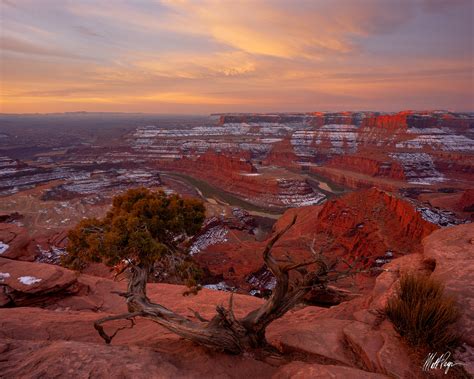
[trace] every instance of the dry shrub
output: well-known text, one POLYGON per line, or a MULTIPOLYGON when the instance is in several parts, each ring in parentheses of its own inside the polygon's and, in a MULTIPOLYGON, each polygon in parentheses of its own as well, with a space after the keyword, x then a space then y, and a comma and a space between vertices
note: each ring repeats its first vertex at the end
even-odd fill
POLYGON ((455 332, 453 327, 460 315, 454 299, 446 295, 443 284, 427 275, 410 273, 402 275, 397 293, 388 301, 386 313, 399 333, 413 346, 426 346, 434 349, 452 347, 458 343, 458 336, 455 332))

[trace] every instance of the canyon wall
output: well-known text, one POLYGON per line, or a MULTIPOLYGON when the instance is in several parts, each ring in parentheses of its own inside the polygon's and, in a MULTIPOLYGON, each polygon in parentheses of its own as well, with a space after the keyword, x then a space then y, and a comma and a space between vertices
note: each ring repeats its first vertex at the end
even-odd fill
MULTIPOLYGON (((423 219, 422 215, 408 202, 378 189, 372 188, 367 190, 357 191, 327 202, 323 205, 290 209, 280 218, 274 226, 273 232, 276 233, 286 227, 296 215, 297 222, 278 242, 273 249, 275 257, 286 261, 290 256, 296 263, 312 259, 310 248, 312 244, 317 252, 320 248, 330 261, 337 257, 343 258, 350 262, 357 261, 357 266, 375 269, 395 258, 414 253, 419 253, 422 249, 422 239, 440 227, 423 219)), ((262 252, 267 242, 247 241, 240 243, 234 239, 231 244, 222 241, 208 246, 194 257, 215 276, 228 284, 250 289, 260 288, 271 285, 271 280, 263 266, 262 252)), ((371 281, 370 274, 361 283, 371 281)))
POLYGON ((278 166, 294 170, 305 165, 328 169, 319 169, 319 173, 327 175, 336 182, 355 188, 365 188, 371 185, 377 185, 387 189, 406 187, 437 187, 449 183, 462 189, 470 182, 473 172, 474 142, 473 138, 474 118, 473 113, 456 113, 445 111, 428 111, 424 112, 404 111, 397 113, 363 112, 325 112, 274 114, 223 114, 213 116, 218 119, 215 125, 192 127, 181 129, 164 129, 157 126, 148 126, 137 129, 130 137, 132 148, 140 156, 165 161, 197 157, 209 151, 238 154, 256 165, 256 172, 260 172, 260 166, 278 166), (356 175, 342 175, 332 168, 358 174, 356 175), (393 182, 386 183, 372 180, 371 178, 385 178, 393 182))
POLYGON ((286 174, 280 177, 277 173, 273 175, 263 175, 257 171, 254 165, 248 160, 239 155, 221 154, 209 151, 195 158, 187 157, 178 160, 158 162, 158 166, 167 170, 172 170, 181 172, 210 183, 223 190, 237 195, 247 201, 256 205, 268 207, 282 208, 315 204, 320 202, 326 197, 314 190, 305 179, 292 175, 286 174))
POLYGON ((374 177, 384 177, 396 180, 400 180, 402 181, 406 179, 403 168, 398 162, 391 160, 378 160, 373 158, 362 156, 352 155, 342 155, 334 158, 327 163, 328 167, 342 168, 357 172, 374 177))

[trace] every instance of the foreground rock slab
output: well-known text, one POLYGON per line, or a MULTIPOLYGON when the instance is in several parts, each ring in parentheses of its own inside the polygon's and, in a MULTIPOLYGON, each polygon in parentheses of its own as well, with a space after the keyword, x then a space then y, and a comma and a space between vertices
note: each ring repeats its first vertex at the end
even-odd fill
MULTIPOLYGON (((401 273, 412 270, 432 271, 445 282, 448 292, 467 299, 464 319, 465 342, 469 342, 471 298, 470 290, 472 225, 463 225, 435 232, 424 241, 425 252, 400 257, 383 266, 385 271, 378 276, 370 293, 328 308, 309 306, 296 308, 270 325, 267 335, 268 340, 285 353, 283 359, 260 361, 251 355, 234 356, 208 350, 181 338, 149 320, 137 318, 135 328, 122 330, 109 346, 104 344, 92 325, 96 319, 126 311, 123 299, 109 292, 124 289, 125 283, 73 272, 56 266, 0 258, 0 272, 9 274, 3 275, 0 286, 7 290, 8 307, 0 308, 0 377, 143 378, 388 378, 425 378, 422 366, 388 320, 384 320, 380 313, 397 284, 401 273)), ((165 284, 148 284, 148 294, 151 299, 191 319, 196 317, 192 310, 198 310, 203 317, 208 318, 214 315, 216 305, 228 303, 230 293, 205 289, 192 296, 183 296, 184 286, 165 284)), ((235 311, 238 317, 258 307, 264 300, 250 296, 235 294, 235 311)), ((128 321, 116 321, 106 327, 110 334, 118 328, 131 326, 128 321)), ((473 363, 472 356, 465 353, 454 358, 468 364, 473 363)))
POLYGON ((77 282, 77 274, 72 271, 57 266, 46 264, 17 261, 0 257, 0 306, 19 306, 42 303, 47 300, 50 302, 54 300, 54 296, 64 296, 75 292, 79 289, 75 285, 77 282))
POLYGON ((293 362, 279 369, 273 376, 272 379, 307 379, 311 378, 318 379, 367 379, 380 379, 391 378, 388 376, 375 373, 371 373, 354 368, 330 365, 312 364, 301 362, 293 362))
POLYGON ((462 360, 465 368, 470 374, 474 376, 474 264, 474 224, 471 223, 443 229, 435 232, 424 240, 424 254, 426 258, 434 261, 435 265, 434 271, 432 275, 443 282, 447 293, 455 297, 462 312, 459 324, 459 329, 464 345, 461 350, 457 355, 457 358, 462 360))

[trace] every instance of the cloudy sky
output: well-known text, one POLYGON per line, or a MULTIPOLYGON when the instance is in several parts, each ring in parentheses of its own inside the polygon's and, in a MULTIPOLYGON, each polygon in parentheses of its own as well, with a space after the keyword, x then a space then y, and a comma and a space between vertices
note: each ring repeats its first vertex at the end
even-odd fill
POLYGON ((201 114, 230 111, 256 111, 376 110, 429 109, 474 110, 473 42, 474 0, 293 0, 271 1, 123 0, 0 0, 1 96, 0 112, 108 111, 201 114))

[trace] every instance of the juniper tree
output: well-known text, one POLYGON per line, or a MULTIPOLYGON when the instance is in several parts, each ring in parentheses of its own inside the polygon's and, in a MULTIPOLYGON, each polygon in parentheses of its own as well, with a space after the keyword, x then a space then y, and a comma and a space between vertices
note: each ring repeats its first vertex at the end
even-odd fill
POLYGON ((200 273, 199 269, 192 262, 186 252, 180 245, 188 237, 199 231, 205 218, 205 209, 203 203, 196 199, 188 198, 184 199, 178 195, 167 195, 163 192, 153 192, 144 188, 128 190, 124 195, 116 196, 113 200, 112 207, 103 219, 92 218, 83 220, 68 234, 68 254, 63 257, 63 264, 74 269, 82 269, 89 262, 102 262, 109 266, 114 266, 119 270, 131 264, 144 271, 148 276, 156 265, 169 276, 174 276, 185 280, 189 284, 194 284, 200 273))
MULTIPOLYGON (((120 265, 128 274, 128 287, 126 292, 116 293, 125 298, 128 308, 127 313, 102 318, 96 321, 94 326, 102 338, 109 344, 120 329, 109 335, 102 324, 115 320, 130 320, 133 326, 136 317, 143 317, 151 320, 182 337, 208 347, 237 355, 246 351, 275 352, 274 348, 267 343, 265 333, 267 326, 300 303, 313 288, 323 289, 331 282, 355 273, 349 263, 346 271, 336 271, 339 261, 329 262, 320 249, 317 253, 311 245, 313 259, 306 262, 278 261, 270 252, 278 240, 296 223, 296 217, 282 230, 269 239, 263 251, 263 259, 267 268, 276 277, 276 284, 271 295, 265 303, 242 318, 237 318, 233 311, 233 295, 230 294, 228 308, 218 304, 214 317, 208 320, 195 311, 193 320, 152 301, 147 297, 146 286, 151 267, 158 261, 177 254, 185 254, 178 245, 187 237, 199 231, 204 218, 204 208, 202 202, 182 198, 176 195, 168 196, 161 192, 154 193, 144 189, 130 191, 114 199, 112 208, 104 219, 91 219, 81 222, 69 235, 68 256, 64 259, 67 265, 79 268, 87 261, 103 262, 109 265, 120 265)), ((188 268, 194 266, 184 259, 188 268)))

